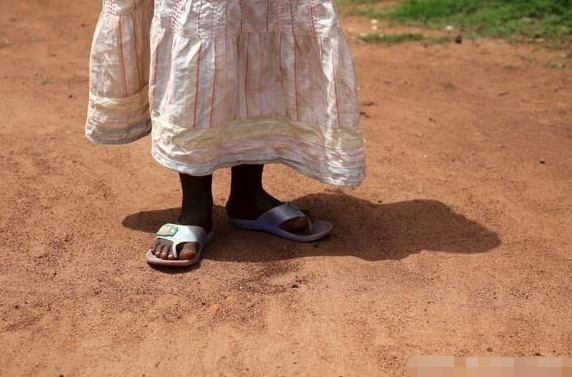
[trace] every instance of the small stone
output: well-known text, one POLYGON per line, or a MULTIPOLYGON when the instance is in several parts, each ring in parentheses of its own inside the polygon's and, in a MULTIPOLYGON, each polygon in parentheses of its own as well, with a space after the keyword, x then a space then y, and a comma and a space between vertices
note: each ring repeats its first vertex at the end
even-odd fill
POLYGON ((493 348, 492 347, 488 347, 487 350, 489 352, 493 352, 493 348))
POLYGON ((456 42, 454 43, 461 44, 463 41, 463 36, 461 35, 457 35, 454 40, 456 42))
POLYGON ((539 162, 541 164, 546 164, 546 161, 544 159, 540 159, 539 162))
POLYGON ((292 288, 296 288, 294 289, 299 288, 299 285, 298 284, 294 284, 293 283, 292 288))

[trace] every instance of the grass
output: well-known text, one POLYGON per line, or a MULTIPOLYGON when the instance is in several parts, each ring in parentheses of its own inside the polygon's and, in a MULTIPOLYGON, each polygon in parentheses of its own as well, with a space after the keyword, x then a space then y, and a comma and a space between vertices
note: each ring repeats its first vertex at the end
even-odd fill
POLYGON ((383 18, 387 16, 389 9, 396 3, 395 1, 373 0, 338 0, 338 4, 340 4, 344 10, 345 14, 354 15, 358 15, 366 17, 373 19, 383 18))
POLYGON ((387 7, 396 3, 379 0, 338 0, 351 14, 359 14, 372 18, 385 18, 396 22, 436 28, 440 28, 450 25, 463 32, 467 37, 496 37, 509 38, 515 40, 531 40, 562 48, 572 48, 572 0, 405 0, 397 2, 396 6, 387 7))
POLYGON ((420 22, 428 26, 440 27, 446 24, 453 25, 463 29, 472 34, 487 37, 512 37, 530 39, 543 39, 552 44, 560 45, 572 42, 572 0, 410 0, 403 2, 387 14, 390 19, 402 22, 420 22))
POLYGON ((366 43, 376 43, 388 45, 391 45, 399 43, 414 41, 422 41, 428 44, 443 44, 453 42, 455 38, 451 36, 427 37, 419 33, 405 33, 385 34, 367 33, 363 33, 357 36, 357 40, 366 43))
POLYGON ((425 39, 422 34, 414 33, 404 33, 400 34, 361 34, 357 37, 359 41, 365 42, 369 42, 389 44, 393 44, 400 43, 408 41, 420 41, 425 39))

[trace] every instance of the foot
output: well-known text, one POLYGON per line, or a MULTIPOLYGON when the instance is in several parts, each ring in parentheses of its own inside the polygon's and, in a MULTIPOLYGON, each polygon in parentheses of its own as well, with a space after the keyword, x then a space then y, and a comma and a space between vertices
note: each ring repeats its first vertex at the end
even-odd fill
MULTIPOLYGON (((269 210, 284 203, 275 198, 262 189, 257 191, 239 195, 232 192, 226 206, 226 211, 228 216, 235 219, 250 220, 255 220, 269 210)), ((307 215, 302 217, 298 217, 287 221, 279 226, 282 230, 293 233, 305 231, 309 228, 310 224, 309 214, 305 211, 302 211, 307 215)))
MULTIPOLYGON (((165 260, 172 260, 176 259, 181 260, 193 260, 197 255, 199 250, 199 246, 196 242, 182 243, 177 246, 178 259, 174 257, 172 250, 172 242, 169 240, 157 238, 151 246, 150 249, 151 253, 156 257, 165 260)), ((208 235, 212 229, 212 204, 206 208, 201 209, 196 207, 188 210, 182 210, 177 223, 181 225, 194 225, 203 228, 208 235)))

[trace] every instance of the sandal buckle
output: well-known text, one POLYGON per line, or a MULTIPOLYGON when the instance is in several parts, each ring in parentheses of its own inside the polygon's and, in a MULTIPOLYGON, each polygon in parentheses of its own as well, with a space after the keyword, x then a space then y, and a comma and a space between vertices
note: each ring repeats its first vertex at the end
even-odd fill
POLYGON ((165 224, 157 231, 156 235, 158 236, 167 237, 171 237, 175 235, 178 231, 178 229, 175 225, 169 224, 165 224))

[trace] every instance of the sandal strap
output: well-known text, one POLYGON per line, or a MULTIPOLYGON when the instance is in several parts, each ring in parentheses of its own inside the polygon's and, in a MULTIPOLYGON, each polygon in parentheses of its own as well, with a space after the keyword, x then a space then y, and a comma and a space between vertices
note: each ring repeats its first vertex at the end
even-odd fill
POLYGON ((287 202, 271 209, 260 216, 257 221, 269 224, 273 224, 278 227, 286 222, 295 218, 306 217, 308 216, 297 207, 289 202, 287 202))
POLYGON ((188 243, 197 242, 199 250, 208 243, 209 236, 202 227, 190 225, 183 225, 168 223, 162 226, 160 230, 156 234, 157 238, 160 238, 168 240, 172 242, 172 252, 175 259, 178 259, 177 246, 182 243, 188 243))

